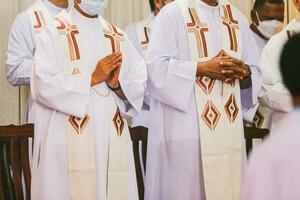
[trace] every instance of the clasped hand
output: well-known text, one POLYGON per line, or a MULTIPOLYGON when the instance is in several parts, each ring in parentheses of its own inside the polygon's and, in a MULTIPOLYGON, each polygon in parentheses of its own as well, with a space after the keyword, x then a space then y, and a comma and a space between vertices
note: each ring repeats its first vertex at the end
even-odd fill
POLYGON ((113 88, 117 86, 121 67, 122 63, 122 54, 120 53, 113 53, 98 61, 98 62, 96 67, 92 75, 92 80, 91 85, 93 86, 100 83, 105 82, 106 82, 109 87, 113 88))
POLYGON ((238 79, 238 80, 242 80, 247 77, 248 77, 250 73, 248 68, 243 61, 237 59, 230 56, 223 50, 221 50, 217 56, 208 61, 198 63, 197 72, 197 76, 206 76, 211 78, 214 79, 225 81, 227 83, 231 83, 238 79))

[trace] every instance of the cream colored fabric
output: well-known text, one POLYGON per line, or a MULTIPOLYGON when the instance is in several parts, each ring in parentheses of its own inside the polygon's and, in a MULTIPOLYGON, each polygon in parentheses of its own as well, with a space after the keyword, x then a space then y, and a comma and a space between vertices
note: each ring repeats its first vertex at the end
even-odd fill
MULTIPOLYGON (((240 193, 239 188, 241 177, 242 139, 243 131, 242 122, 241 105, 239 81, 237 79, 235 84, 226 84, 220 81, 214 80, 207 77, 199 77, 195 83, 196 99, 200 125, 201 148, 206 199, 229 199, 227 200, 239 199, 240 193)), ((196 0, 190 0, 189 5, 185 5, 186 1, 178 0, 186 23, 190 42, 190 49, 192 60, 196 62, 201 62, 209 60, 213 57, 212 51, 213 43, 213 39, 208 28, 202 38, 195 37, 195 31, 201 27, 203 31, 209 21, 202 15, 196 0), (196 24, 191 27, 189 24, 195 20, 196 24)), ((229 39, 228 28, 222 25, 223 39, 223 49, 230 55, 234 57, 241 58, 241 53, 243 49, 239 30, 237 29, 231 34, 236 35, 237 47, 230 46, 229 39)), ((230 14, 232 10, 233 19, 236 20, 236 13, 230 6, 226 0, 221 0, 219 9, 223 17, 230 21, 230 14)))

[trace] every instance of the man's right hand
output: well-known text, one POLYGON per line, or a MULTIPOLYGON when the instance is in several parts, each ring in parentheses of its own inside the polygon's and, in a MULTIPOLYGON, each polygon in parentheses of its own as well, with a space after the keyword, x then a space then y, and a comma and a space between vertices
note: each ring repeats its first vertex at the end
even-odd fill
POLYGON ((93 73, 92 75, 91 86, 101 83, 108 80, 112 72, 120 65, 117 64, 122 62, 122 54, 120 53, 113 53, 98 61, 96 68, 93 73))

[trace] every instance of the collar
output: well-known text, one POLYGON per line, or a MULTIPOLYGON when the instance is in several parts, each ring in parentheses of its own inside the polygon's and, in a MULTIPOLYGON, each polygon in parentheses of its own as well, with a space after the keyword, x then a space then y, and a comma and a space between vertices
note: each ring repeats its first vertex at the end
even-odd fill
POLYGON ((209 5, 202 1, 203 0, 198 0, 197 3, 199 5, 204 8, 209 9, 215 9, 220 7, 220 1, 216 1, 218 2, 218 5, 214 6, 209 5))
POLYGON ((90 18, 83 16, 74 6, 71 11, 71 15, 76 23, 81 23, 87 26, 90 26, 93 27, 98 25, 96 24, 100 22, 99 18, 100 14, 99 14, 97 18, 90 18))

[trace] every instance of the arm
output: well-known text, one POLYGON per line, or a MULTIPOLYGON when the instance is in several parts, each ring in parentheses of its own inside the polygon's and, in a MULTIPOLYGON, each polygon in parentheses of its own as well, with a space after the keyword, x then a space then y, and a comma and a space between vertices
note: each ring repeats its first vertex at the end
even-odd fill
POLYGON ((157 17, 154 23, 147 59, 148 79, 148 87, 149 95, 156 100, 161 102, 169 106, 184 112, 187 109, 189 101, 193 94, 197 68, 197 63, 188 61, 188 60, 180 57, 178 46, 178 29, 185 26, 179 27, 177 23, 177 19, 173 11, 169 8, 173 5, 164 8, 157 17))
POLYGON ((15 86, 22 85, 30 85, 30 77, 33 66, 33 58, 35 50, 35 33, 31 25, 28 14, 23 12, 17 16, 12 26, 9 38, 7 55, 6 66, 6 76, 9 83, 15 86))
POLYGON ((129 39, 125 36, 124 46, 124 50, 122 53, 123 58, 122 63, 120 70, 119 78, 118 78, 121 89, 113 93, 117 103, 122 112, 123 113, 129 116, 136 116, 140 111, 142 107, 144 98, 145 90, 145 85, 147 78, 147 72, 145 63, 143 58, 139 54, 133 46, 129 39))
POLYGON ((37 48, 35 58, 36 62, 34 68, 31 81, 31 90, 33 99, 38 103, 51 109, 70 115, 82 118, 85 114, 90 95, 91 79, 91 75, 85 74, 70 75, 64 73, 64 59, 63 61, 64 54, 61 50, 60 44, 57 44, 58 38, 57 33, 54 27, 48 27, 40 33, 37 44, 37 48))
POLYGON ((279 69, 279 59, 281 50, 283 43, 278 45, 278 39, 281 39, 277 37, 270 41, 263 51, 260 63, 263 73, 263 85, 262 90, 259 96, 260 103, 264 106, 268 107, 273 110, 281 112, 288 112, 292 110, 292 102, 290 93, 283 84, 281 79, 281 75, 279 69))
MULTIPOLYGON (((242 88, 241 93, 242 106, 243 110, 243 115, 244 119, 248 121, 252 121, 257 109, 259 105, 258 100, 258 95, 261 89, 262 82, 261 75, 261 71, 258 64, 260 55, 258 53, 257 47, 249 26, 247 19, 243 16, 241 21, 242 23, 242 27, 243 47, 244 51, 243 52, 242 59, 246 65, 247 64, 250 68, 251 72, 252 73, 248 80, 246 80, 249 87, 242 88)), ((240 85, 243 86, 243 84, 240 85)))

